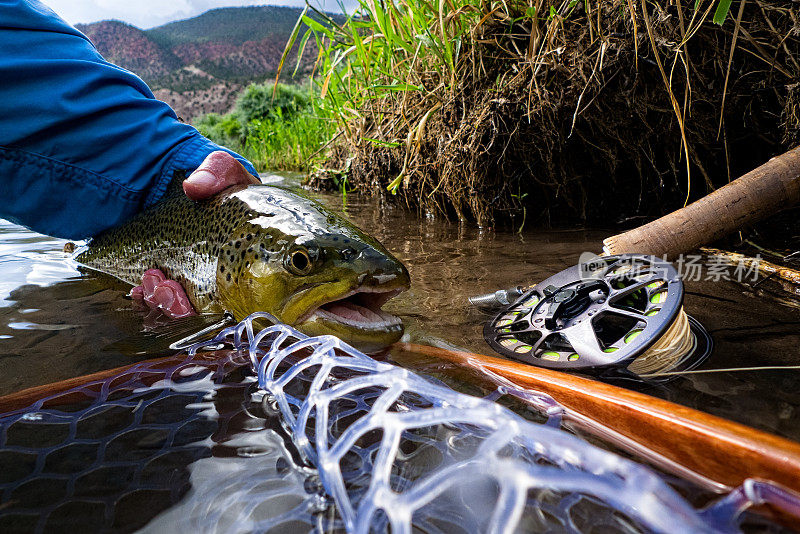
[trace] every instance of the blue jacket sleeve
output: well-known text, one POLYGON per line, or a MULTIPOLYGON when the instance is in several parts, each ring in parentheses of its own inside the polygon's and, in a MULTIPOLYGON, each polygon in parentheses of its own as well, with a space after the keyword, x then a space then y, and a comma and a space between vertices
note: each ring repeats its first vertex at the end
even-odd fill
MULTIPOLYGON (((104 60, 86 37, 37 0, 0 0, 0 216, 39 232, 72 239, 87 237, 119 224, 162 197, 175 170, 194 170, 209 153, 222 148, 203 137, 192 126, 181 123, 168 105, 155 99, 147 85, 135 75, 104 60)), ((249 162, 232 152, 253 175, 256 171, 249 162)))

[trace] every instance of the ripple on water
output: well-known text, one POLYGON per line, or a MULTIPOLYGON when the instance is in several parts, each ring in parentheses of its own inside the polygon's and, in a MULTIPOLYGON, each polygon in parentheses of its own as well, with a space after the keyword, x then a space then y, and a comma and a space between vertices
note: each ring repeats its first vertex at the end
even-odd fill
MULTIPOLYGON (((62 251, 64 241, 39 235, 12 224, 0 221, 0 367, 0 394, 168 354, 168 344, 215 321, 200 317, 177 321, 157 321, 133 310, 124 296, 129 286, 95 273, 81 273, 62 251)), ((320 194, 320 200, 371 233, 410 268, 412 288, 387 304, 386 310, 403 318, 408 340, 483 353, 490 352, 482 337, 482 324, 488 318, 467 306, 466 297, 512 286, 537 282, 577 262, 582 252, 599 251, 608 231, 524 229, 521 233, 499 229, 483 229, 426 217, 419 218, 376 199, 348 195, 346 210, 338 194, 320 194)), ((731 282, 688 281, 685 309, 703 323, 715 338, 715 351, 703 367, 712 368, 796 363, 800 354, 800 310, 779 304, 775 300, 758 296, 731 282)), ((680 379, 648 393, 800 440, 800 420, 784 414, 800 412, 800 372, 795 370, 698 375, 680 379)), ((462 378, 447 378, 450 366, 426 357, 400 363, 441 376, 457 386, 462 378)))

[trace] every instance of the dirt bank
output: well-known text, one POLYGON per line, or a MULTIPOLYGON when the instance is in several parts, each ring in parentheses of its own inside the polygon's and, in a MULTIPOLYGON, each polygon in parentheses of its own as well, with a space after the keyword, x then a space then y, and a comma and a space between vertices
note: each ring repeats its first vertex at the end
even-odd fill
MULTIPOLYGON (((518 224, 524 211, 528 223, 636 224, 639 220, 671 211, 740 175, 800 142, 800 4, 769 0, 734 2, 723 25, 711 22, 716 3, 702 2, 696 12, 693 1, 651 2, 633 0, 558 2, 542 0, 516 6, 481 4, 485 14, 461 43, 455 80, 430 69, 418 69, 412 81, 424 89, 376 99, 353 120, 326 162, 328 168, 343 168, 350 159, 348 184, 365 193, 385 194, 386 186, 401 176, 396 199, 423 212, 440 214, 488 225, 512 215, 518 224), (531 17, 532 10, 549 16, 531 17)), ((317 187, 331 186, 333 180, 323 172, 311 181, 317 187)))

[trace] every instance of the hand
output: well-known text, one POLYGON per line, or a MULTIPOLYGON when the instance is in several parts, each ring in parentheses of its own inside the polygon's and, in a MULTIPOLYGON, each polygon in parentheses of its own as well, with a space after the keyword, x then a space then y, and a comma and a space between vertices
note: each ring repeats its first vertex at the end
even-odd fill
POLYGON ((189 198, 195 200, 202 200, 212 196, 226 188, 235 185, 244 185, 261 183, 258 179, 250 174, 241 163, 228 153, 223 151, 217 151, 209 154, 203 162, 183 183, 183 190, 189 198))
MULTIPOLYGON (((223 150, 210 153, 203 162, 183 183, 183 190, 189 198, 195 200, 203 200, 231 186, 260 183, 258 179, 250 174, 233 156, 223 150)), ((150 269, 143 276, 142 285, 134 287, 129 294, 135 301, 143 303, 152 309, 159 309, 166 315, 172 318, 180 318, 196 314, 184 290, 177 281, 167 279, 163 272, 157 269, 150 269)))

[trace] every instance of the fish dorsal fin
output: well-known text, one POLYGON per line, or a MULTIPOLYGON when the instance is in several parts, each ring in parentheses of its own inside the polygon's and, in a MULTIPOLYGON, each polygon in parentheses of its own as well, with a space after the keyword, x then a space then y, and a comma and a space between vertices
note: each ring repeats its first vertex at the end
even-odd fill
POLYGON ((173 174, 172 180, 168 184, 165 194, 165 198, 174 197, 172 196, 184 195, 183 187, 182 184, 186 177, 186 170, 176 170, 173 174))

